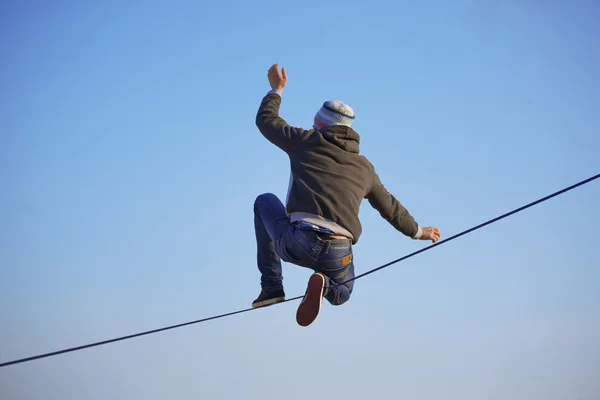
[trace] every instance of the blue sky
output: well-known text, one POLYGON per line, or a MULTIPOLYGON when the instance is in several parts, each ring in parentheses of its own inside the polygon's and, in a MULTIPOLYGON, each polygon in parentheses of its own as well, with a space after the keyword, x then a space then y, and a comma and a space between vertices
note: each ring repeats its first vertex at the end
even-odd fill
MULTIPOLYGON (((308 128, 322 101, 336 98, 354 106, 362 153, 372 161, 388 190, 396 195, 422 225, 436 225, 446 237, 600 172, 598 3, 593 1, 477 0, 450 2, 281 2, 223 2, 3 2, 0 8, 0 149, 0 362, 250 307, 259 290, 252 208, 256 195, 270 191, 285 199, 289 173, 286 155, 263 139, 253 123, 259 103, 269 88, 265 73, 273 62, 286 67, 289 78, 280 113, 291 124, 308 128)), ((296 399, 342 397, 348 399, 591 399, 600 395, 600 256, 596 249, 600 182, 595 182, 358 281, 351 301, 341 307, 324 306, 318 321, 305 330, 295 324, 295 302, 194 326, 0 369, 1 399, 296 399)), ((360 213, 364 232, 354 252, 358 274, 428 245, 398 234, 365 201, 360 213)), ((303 294, 309 272, 286 263, 283 280, 289 297, 303 294)))

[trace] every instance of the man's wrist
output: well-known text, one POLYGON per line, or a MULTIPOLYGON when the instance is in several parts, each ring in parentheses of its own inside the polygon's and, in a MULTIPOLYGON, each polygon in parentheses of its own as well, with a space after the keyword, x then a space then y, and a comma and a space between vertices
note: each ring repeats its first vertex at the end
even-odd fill
POLYGON ((412 238, 416 240, 421 238, 420 237, 422 236, 423 232, 422 228, 420 227, 418 227, 418 231, 417 232, 412 238))
POLYGON ((283 90, 285 89, 281 88, 279 89, 274 89, 270 90, 267 94, 279 94, 277 95, 282 96, 283 90))

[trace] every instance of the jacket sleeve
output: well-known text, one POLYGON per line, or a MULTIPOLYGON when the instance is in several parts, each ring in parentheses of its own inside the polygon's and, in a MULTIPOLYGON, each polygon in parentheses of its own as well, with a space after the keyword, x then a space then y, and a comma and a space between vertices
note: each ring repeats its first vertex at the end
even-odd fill
POLYGON ((372 186, 366 197, 372 207, 377 210, 384 219, 388 222, 397 230, 407 236, 414 238, 420 237, 421 229, 406 208, 391 194, 385 188, 376 172, 373 171, 374 177, 372 186))
POLYGON ((272 143, 287 153, 293 150, 300 141, 308 135, 308 131, 301 128, 292 127, 283 119, 279 115, 279 110, 281 102, 281 96, 277 93, 269 92, 263 99, 260 105, 256 118, 256 124, 262 135, 272 143))

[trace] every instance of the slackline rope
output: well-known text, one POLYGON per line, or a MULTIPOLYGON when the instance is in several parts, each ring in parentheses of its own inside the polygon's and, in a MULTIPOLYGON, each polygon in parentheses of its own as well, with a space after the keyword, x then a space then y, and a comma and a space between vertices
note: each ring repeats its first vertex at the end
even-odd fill
MULTIPOLYGON (((443 244, 493 223, 562 194, 599 178, 600 174, 596 175, 523 206, 497 217, 426 247, 359 275, 339 284, 343 284, 363 277, 390 266, 396 263, 404 260, 443 244)), ((4 367, 48 357, 98 346, 151 334, 217 319, 260 309, 265 307, 249 308, 227 313, 192 321, 169 326, 98 342, 65 349, 2 363, 0 363, 0 367, 4 367)), ((303 295, 288 299, 274 305, 297 300, 305 297, 303 295)))

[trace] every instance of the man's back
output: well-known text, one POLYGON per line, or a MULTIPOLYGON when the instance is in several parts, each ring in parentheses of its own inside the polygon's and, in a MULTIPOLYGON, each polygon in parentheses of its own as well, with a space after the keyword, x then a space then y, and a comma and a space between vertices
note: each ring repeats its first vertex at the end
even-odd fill
POLYGON ((294 218, 294 213, 307 213, 320 216, 337 224, 348 230, 354 238, 358 239, 362 230, 358 215, 361 202, 369 192, 373 182, 373 168, 367 159, 358 153, 359 136, 351 127, 333 126, 320 130, 310 130, 305 133, 306 137, 296 148, 289 153, 291 172, 291 181, 288 195, 287 210, 294 218))

